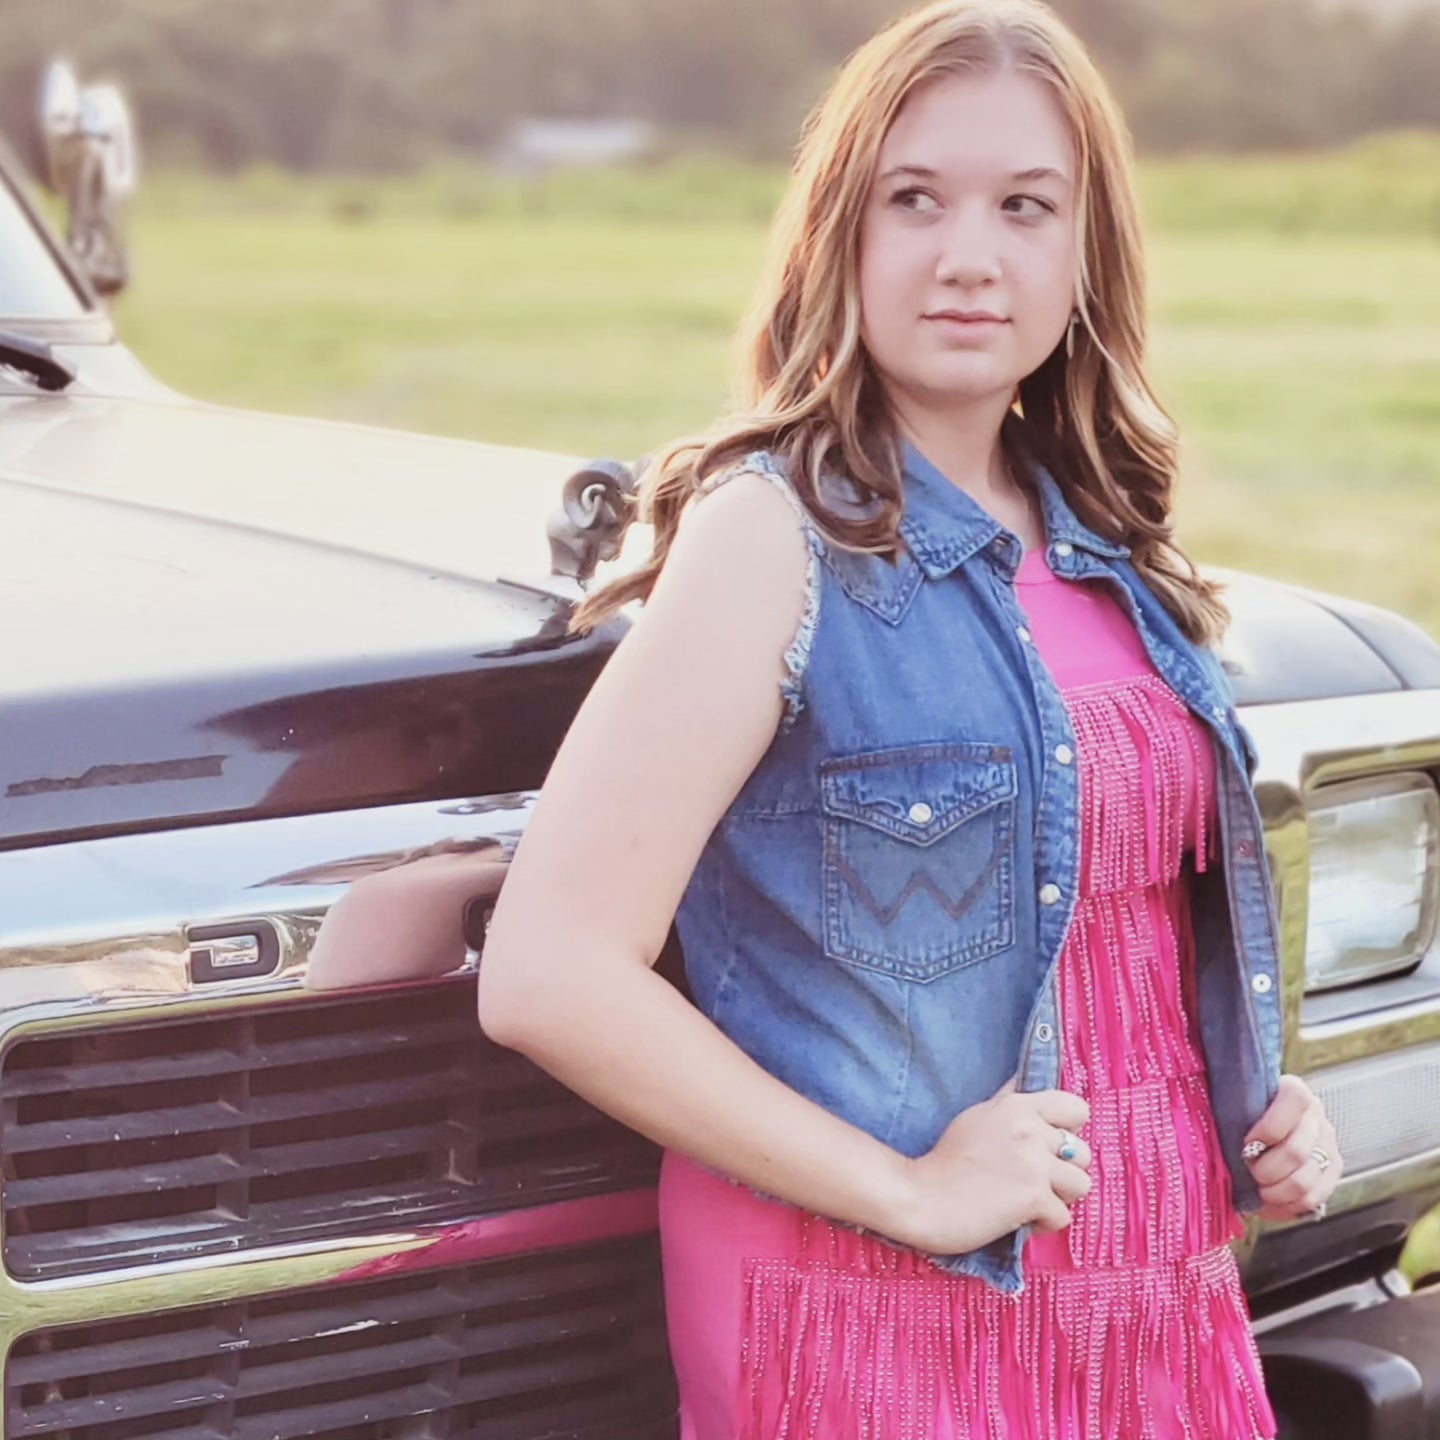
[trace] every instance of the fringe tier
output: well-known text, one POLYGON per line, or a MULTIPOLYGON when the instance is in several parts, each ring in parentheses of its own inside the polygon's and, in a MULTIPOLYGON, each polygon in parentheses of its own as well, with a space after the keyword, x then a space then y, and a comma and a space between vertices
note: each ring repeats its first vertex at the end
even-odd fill
MULTIPOLYGON (((1222 1247, 1166 1265, 1065 1275, 1037 1272, 1020 1295, 1006 1295, 981 1281, 903 1266, 893 1274, 857 1260, 842 1266, 762 1259, 747 1264, 742 1364, 744 1412, 740 1440, 1134 1440, 1267 1440, 1275 1431, 1233 1254, 1222 1247)), ((872 1239, 836 1232, 839 1245, 875 1246, 872 1239)))
POLYGON ((1069 688, 1063 695, 1076 734, 1082 784, 1080 894, 1094 896, 1171 882, 1179 875, 1185 850, 1192 847, 1196 871, 1205 871, 1212 838, 1213 758, 1207 753, 1208 737, 1168 685, 1156 674, 1140 674, 1127 679, 1069 688))
POLYGON ((1229 1172, 1208 1142, 1211 1124, 1208 1084, 1201 1074, 1103 1093, 1092 1100, 1091 1119, 1083 1133, 1093 1151, 1092 1190, 1072 1207, 1072 1223, 1060 1233, 1033 1232, 1025 1250, 1026 1277, 1039 1270, 1079 1271, 1097 1268, 1129 1268, 1173 1263, 1223 1244, 1243 1233, 1243 1223, 1233 1207, 1229 1172))
POLYGON ((741 1440, 1271 1440, 1275 1427, 1230 1240, 1244 1232, 1215 1130, 1202 1051, 1194 1026, 1193 943, 1184 861, 1203 872, 1215 849, 1213 755, 1202 727, 1158 675, 1148 673, 1063 691, 1075 734, 1081 798, 1079 895, 1059 963, 1057 996, 1064 1045, 1059 1084, 1090 1102, 1091 1187, 1063 1232, 1033 1232, 1024 1251, 1025 1289, 1013 1295, 816 1216, 804 1217, 797 1255, 745 1262, 741 1440))

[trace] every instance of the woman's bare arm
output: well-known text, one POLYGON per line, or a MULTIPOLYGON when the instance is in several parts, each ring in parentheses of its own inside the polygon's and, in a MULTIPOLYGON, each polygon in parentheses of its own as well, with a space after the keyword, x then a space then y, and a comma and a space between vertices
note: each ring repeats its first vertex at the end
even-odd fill
POLYGON ((499 843, 476 851, 429 855, 360 878, 331 906, 323 921, 306 965, 306 985, 315 990, 329 990, 414 980, 450 973, 463 965, 467 949, 462 920, 467 903, 476 897, 499 894, 507 868, 499 843))
POLYGON ((703 844, 768 747, 780 718, 782 655, 802 616, 808 551, 791 505, 765 478, 742 473, 688 510, 653 592, 591 691, 566 736, 515 854, 490 923, 480 973, 478 1014, 489 1036, 524 1053, 601 1108, 655 1140, 791 1202, 904 1238, 910 1163, 888 1147, 803 1097, 766 1072, 652 969, 703 844))

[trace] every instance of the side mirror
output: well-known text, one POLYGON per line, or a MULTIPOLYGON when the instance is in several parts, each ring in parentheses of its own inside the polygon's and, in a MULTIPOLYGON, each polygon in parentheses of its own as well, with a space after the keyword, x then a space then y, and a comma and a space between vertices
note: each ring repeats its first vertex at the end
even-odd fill
POLYGON ((58 59, 49 66, 42 81, 39 107, 48 182, 67 204, 66 240, 70 249, 100 295, 115 295, 129 280, 129 260, 123 233, 123 211, 138 182, 138 147, 129 105, 119 88, 109 81, 82 87, 68 61, 58 59))

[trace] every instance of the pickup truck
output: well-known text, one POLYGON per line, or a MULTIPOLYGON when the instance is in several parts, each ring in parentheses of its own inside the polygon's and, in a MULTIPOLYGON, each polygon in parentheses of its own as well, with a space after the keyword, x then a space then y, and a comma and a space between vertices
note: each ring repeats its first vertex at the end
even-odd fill
MULTIPOLYGON (((484 906, 467 911, 468 962, 438 981, 319 995, 304 988, 306 959, 323 917, 354 879, 442 841, 512 854, 565 729, 629 621, 623 614, 581 638, 564 622, 599 562, 625 558, 626 465, 218 408, 166 389, 121 345, 90 283, 38 215, 10 160, 0 153, 0 1182, 0 1349, 4 1365, 3 1440, 289 1440, 293 1437, 658 1440, 676 1433, 655 1232, 656 1149, 479 1032, 472 993, 484 946, 484 906)), ((1400 1263, 1415 1226, 1440 1200, 1440 647, 1397 614, 1233 571, 1225 659, 1251 737, 1284 950, 1285 1064, 1319 1091, 1338 1130, 1347 1170, 1323 1221, 1251 1226, 1235 1246, 1285 1440, 1440 1440, 1440 1277, 1400 1263)), ((683 960, 673 930, 662 968, 683 988, 683 960)))

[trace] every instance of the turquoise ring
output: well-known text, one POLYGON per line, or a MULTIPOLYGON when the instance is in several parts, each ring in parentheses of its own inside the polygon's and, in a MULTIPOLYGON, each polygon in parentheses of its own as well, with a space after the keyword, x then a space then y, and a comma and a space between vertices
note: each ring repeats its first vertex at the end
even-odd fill
POLYGON ((1062 1140, 1058 1153, 1059 1158, 1069 1161, 1074 1159, 1078 1153, 1077 1144, 1077 1137, 1067 1130, 1062 1128, 1061 1133, 1062 1140))

